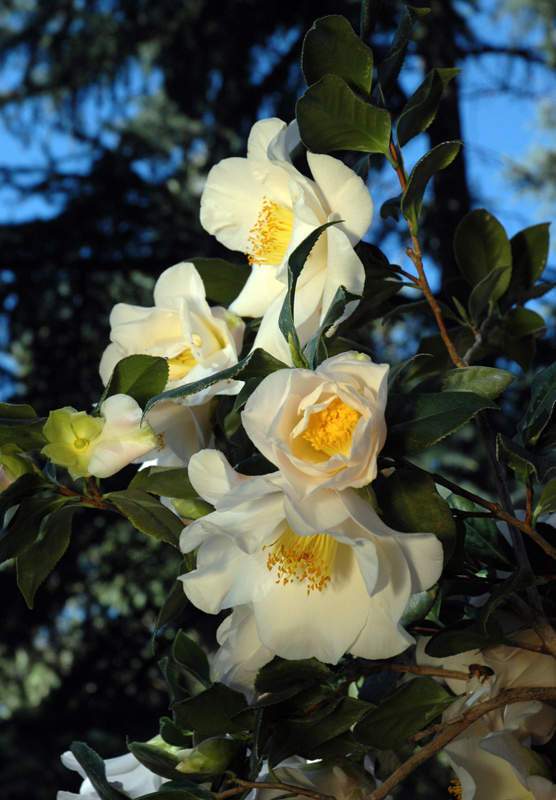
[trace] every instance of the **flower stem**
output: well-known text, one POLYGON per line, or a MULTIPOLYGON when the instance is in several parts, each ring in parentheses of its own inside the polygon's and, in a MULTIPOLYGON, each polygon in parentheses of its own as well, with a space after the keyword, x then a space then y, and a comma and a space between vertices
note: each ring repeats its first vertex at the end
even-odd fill
POLYGON ((252 782, 237 778, 229 781, 229 783, 235 783, 237 786, 215 795, 215 800, 226 800, 231 797, 244 793, 246 789, 265 789, 280 790, 289 792, 293 795, 300 795, 312 798, 315 800, 335 800, 335 798, 321 793, 300 787, 279 782, 252 782))

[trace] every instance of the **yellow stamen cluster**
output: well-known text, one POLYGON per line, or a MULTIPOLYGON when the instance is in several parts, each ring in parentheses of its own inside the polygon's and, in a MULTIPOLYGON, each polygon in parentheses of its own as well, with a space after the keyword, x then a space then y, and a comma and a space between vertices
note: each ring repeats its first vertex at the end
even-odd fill
POLYGON ((448 792, 455 797, 456 800, 462 800, 462 789, 461 784, 459 780, 452 780, 448 788, 448 792))
POLYGON ((320 593, 331 579, 338 543, 333 537, 327 534, 318 534, 311 536, 298 536, 288 526, 275 543, 265 546, 263 550, 273 547, 268 556, 267 567, 270 572, 275 566, 277 570, 277 584, 281 583, 285 585, 296 580, 300 582, 307 580, 307 595, 316 588, 320 593))
POLYGON ((196 366, 198 362, 191 352, 189 346, 176 356, 168 360, 169 372, 169 380, 172 381, 179 380, 183 378, 196 366))
POLYGON ((330 457, 336 454, 348 455, 354 431, 361 414, 336 397, 325 409, 310 415, 306 429, 302 433, 303 438, 315 449, 323 452, 330 457))
POLYGON ((89 441, 85 438, 77 437, 73 440, 72 445, 75 450, 80 453, 86 451, 89 446, 89 441))
POLYGON ((290 241, 293 225, 293 214, 290 210, 283 207, 265 197, 261 211, 247 241, 249 249, 246 254, 250 265, 261 264, 277 266, 281 263, 290 241))

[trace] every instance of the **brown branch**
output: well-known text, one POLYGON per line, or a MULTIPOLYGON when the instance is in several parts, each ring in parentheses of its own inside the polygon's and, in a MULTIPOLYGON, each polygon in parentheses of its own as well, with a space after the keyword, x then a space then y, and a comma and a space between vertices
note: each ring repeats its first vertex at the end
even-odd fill
POLYGON ((531 523, 532 512, 533 492, 532 486, 528 485, 526 488, 526 511, 525 521, 528 525, 531 523))
POLYGON ((474 722, 486 713, 507 704, 532 700, 538 700, 556 708, 556 688, 528 688, 505 690, 495 697, 473 706, 460 717, 450 721, 449 727, 441 732, 437 737, 423 747, 403 764, 391 775, 373 792, 368 796, 367 800, 384 800, 391 791, 419 766, 443 748, 474 722))
POLYGON ((455 366, 460 367, 466 366, 459 355, 453 343, 447 330, 441 310, 430 288, 424 269, 422 259, 422 252, 418 238, 411 232, 412 248, 407 248, 406 253, 413 263, 418 273, 419 277, 418 285, 425 297, 435 317, 440 333, 451 359, 455 366))
POLYGON ((362 672, 367 673, 371 673, 383 671, 396 671, 415 674, 462 680, 469 680, 469 672, 465 672, 417 665, 409 665, 390 663, 387 662, 383 663, 378 662, 370 665, 363 665, 362 672))
POLYGON ((392 156, 395 161, 397 166, 395 167, 402 190, 402 192, 404 191, 407 183, 407 180, 402 166, 398 160, 398 154, 395 147, 392 137, 390 137, 389 149, 392 156))
POLYGON ((471 326, 475 339, 474 343, 470 346, 463 356, 462 360, 465 367, 468 366, 476 353, 483 345, 484 336, 493 325, 497 318, 494 314, 486 317, 484 321, 481 324, 478 330, 476 330, 471 326))
POLYGON ((238 784, 235 787, 215 795, 215 800, 226 800, 231 797, 244 793, 246 789, 263 789, 282 790, 296 795, 300 795, 312 798, 315 800, 336 800, 329 795, 321 794, 315 791, 292 785, 285 784, 280 782, 252 782, 237 778, 227 782, 238 784))

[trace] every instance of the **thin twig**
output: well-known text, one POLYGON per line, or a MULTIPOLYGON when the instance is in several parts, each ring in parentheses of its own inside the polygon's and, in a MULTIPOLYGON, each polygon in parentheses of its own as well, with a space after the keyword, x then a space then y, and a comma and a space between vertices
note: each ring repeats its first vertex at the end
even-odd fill
POLYGON ((367 800, 384 800, 391 791, 419 766, 443 748, 474 722, 485 714, 504 705, 522 701, 537 700, 556 707, 556 688, 546 688, 529 688, 506 690, 495 697, 473 706, 460 717, 452 721, 450 726, 406 761, 373 792, 368 796, 367 800))
POLYGON ((478 330, 476 330, 471 326, 475 337, 475 341, 468 349, 463 356, 462 359, 464 366, 468 366, 476 353, 483 346, 484 336, 493 325, 497 318, 495 315, 488 315, 481 324, 478 330))
POLYGON ((362 672, 367 673, 373 673, 383 671, 396 671, 415 674, 447 678, 465 681, 469 679, 469 672, 465 672, 417 665, 408 665, 384 662, 374 663, 362 666, 362 672))

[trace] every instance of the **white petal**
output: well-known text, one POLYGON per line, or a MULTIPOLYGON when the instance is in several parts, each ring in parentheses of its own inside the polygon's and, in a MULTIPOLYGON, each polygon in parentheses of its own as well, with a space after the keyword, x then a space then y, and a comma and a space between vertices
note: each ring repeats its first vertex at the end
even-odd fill
POLYGON ((230 616, 226 618, 217 631, 217 639, 221 646, 213 661, 213 668, 214 678, 239 691, 252 691, 256 675, 262 666, 272 660, 274 656, 260 641, 257 631, 252 606, 237 606, 230 616))

